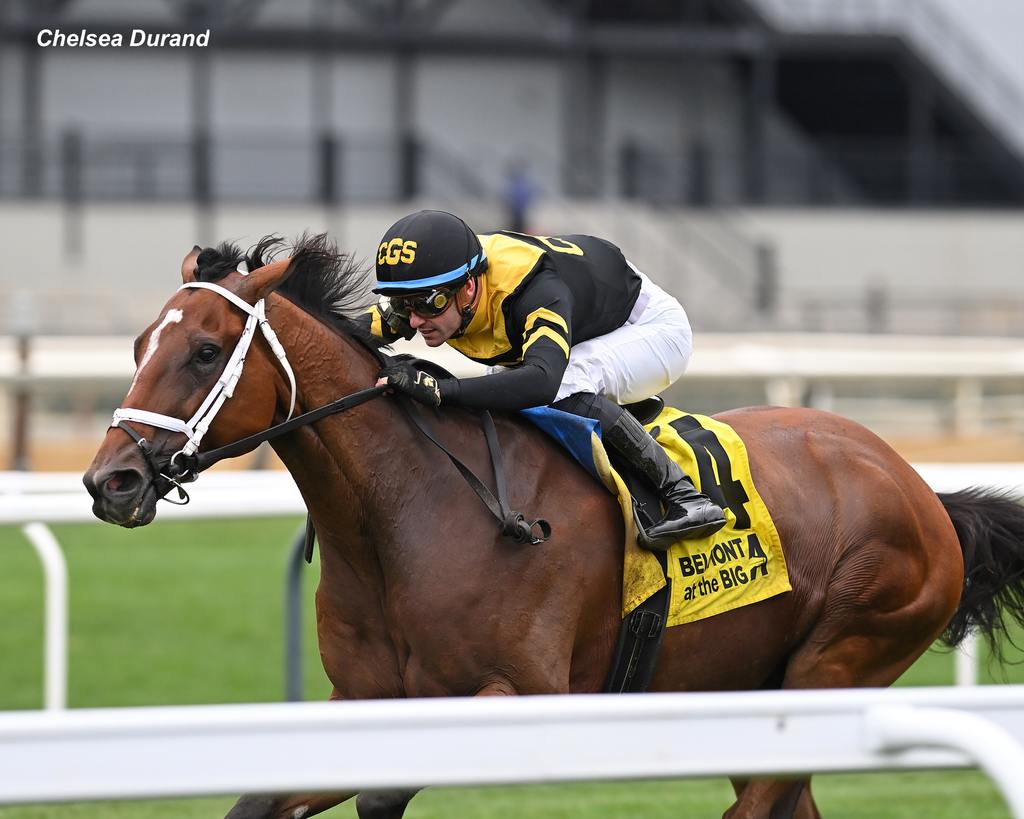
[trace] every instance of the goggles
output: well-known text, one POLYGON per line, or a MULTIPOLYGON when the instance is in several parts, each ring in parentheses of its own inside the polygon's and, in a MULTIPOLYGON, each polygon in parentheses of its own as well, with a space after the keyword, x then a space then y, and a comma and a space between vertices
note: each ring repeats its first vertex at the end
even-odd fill
POLYGON ((407 319, 412 312, 424 318, 432 318, 440 315, 445 312, 454 299, 457 289, 447 288, 437 288, 425 294, 393 295, 389 297, 390 304, 393 310, 400 316, 407 319))

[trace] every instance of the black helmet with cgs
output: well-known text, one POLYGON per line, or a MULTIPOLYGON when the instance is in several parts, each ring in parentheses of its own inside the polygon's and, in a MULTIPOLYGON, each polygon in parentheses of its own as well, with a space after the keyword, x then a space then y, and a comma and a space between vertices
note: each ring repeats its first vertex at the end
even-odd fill
POLYGON ((471 276, 478 275, 486 269, 486 257, 478 238, 464 221, 450 213, 436 210, 421 210, 402 218, 386 231, 379 245, 376 261, 376 281, 374 292, 391 296, 428 291, 441 287, 458 288, 471 276))

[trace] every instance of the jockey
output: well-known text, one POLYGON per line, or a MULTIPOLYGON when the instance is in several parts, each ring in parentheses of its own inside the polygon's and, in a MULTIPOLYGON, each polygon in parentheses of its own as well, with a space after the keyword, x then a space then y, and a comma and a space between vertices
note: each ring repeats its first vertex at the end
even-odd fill
POLYGON ((387 230, 378 248, 375 291, 383 297, 366 315, 373 333, 389 341, 421 335, 430 348, 447 343, 468 357, 489 366, 488 375, 436 380, 405 362, 382 369, 377 385, 388 385, 432 406, 457 405, 481 409, 514 410, 543 405, 600 421, 604 442, 656 487, 665 508, 664 518, 642 534, 647 546, 665 548, 678 539, 707 537, 725 525, 723 511, 698 490, 638 421, 618 404, 646 399, 671 385, 686 369, 693 345, 690 325, 682 306, 624 258, 619 248, 599 238, 580 235, 545 237, 502 231, 477 236, 460 218, 442 211, 423 210, 404 217, 387 230))

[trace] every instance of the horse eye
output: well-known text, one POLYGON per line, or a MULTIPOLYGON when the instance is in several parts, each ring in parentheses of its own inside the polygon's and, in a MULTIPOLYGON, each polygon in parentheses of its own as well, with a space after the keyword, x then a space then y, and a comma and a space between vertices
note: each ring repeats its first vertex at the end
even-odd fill
POLYGON ((198 349, 194 355, 194 360, 199 363, 204 364, 212 363, 218 356, 220 352, 220 348, 212 344, 205 344, 198 349))

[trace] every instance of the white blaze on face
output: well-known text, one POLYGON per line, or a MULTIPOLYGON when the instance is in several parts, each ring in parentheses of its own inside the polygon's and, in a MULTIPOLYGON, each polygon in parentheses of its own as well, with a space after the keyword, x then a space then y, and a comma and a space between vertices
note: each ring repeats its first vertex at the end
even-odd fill
POLYGON ((139 364, 126 398, 132 391, 135 387, 144 368, 158 349, 161 332, 164 328, 170 324, 175 324, 181 322, 183 315, 183 311, 179 309, 170 309, 166 314, 163 319, 150 336, 144 356, 139 364))

